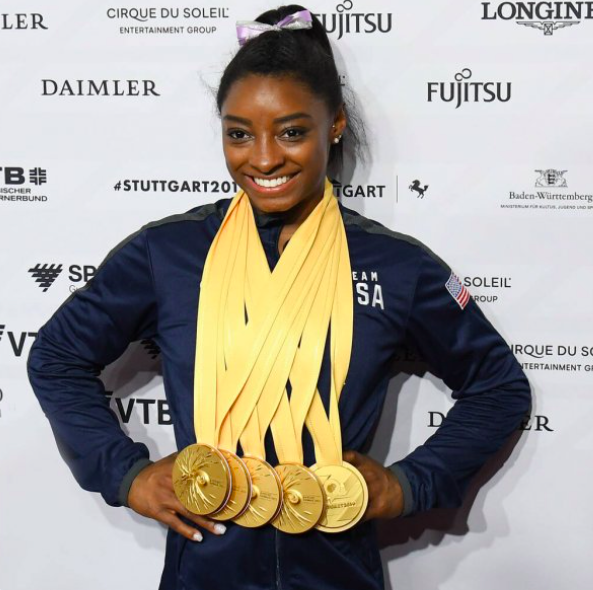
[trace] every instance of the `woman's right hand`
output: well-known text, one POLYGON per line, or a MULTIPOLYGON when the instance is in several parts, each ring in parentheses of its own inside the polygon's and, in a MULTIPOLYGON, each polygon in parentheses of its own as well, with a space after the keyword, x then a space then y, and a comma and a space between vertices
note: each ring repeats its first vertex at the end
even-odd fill
POLYGON ((176 452, 142 469, 133 481, 128 494, 128 504, 131 509, 144 516, 161 522, 190 540, 202 542, 203 536, 200 530, 188 525, 180 519, 180 514, 202 528, 216 535, 224 534, 226 527, 207 518, 192 513, 183 506, 174 492, 172 480, 172 472, 175 459, 178 453, 176 452))

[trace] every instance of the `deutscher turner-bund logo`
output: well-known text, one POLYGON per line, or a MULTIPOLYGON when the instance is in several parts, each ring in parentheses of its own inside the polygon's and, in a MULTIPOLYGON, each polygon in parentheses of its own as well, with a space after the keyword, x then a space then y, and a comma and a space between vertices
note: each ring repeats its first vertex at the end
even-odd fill
POLYGON ((442 82, 427 82, 428 97, 428 102, 437 101, 451 103, 455 104, 455 109, 466 103, 489 103, 496 102, 507 103, 511 98, 512 82, 484 81, 470 81, 473 74, 470 68, 465 68, 454 75, 454 81, 442 82))
POLYGON ((357 12, 353 11, 355 3, 351 0, 347 0, 337 4, 335 13, 314 13, 318 17, 328 34, 336 34, 339 41, 344 35, 351 34, 359 34, 390 33, 393 27, 393 16, 391 12, 384 13, 374 12, 357 12))
POLYGON ((47 170, 44 168, 36 167, 26 168, 19 166, 0 166, 0 201, 9 202, 47 202, 47 195, 33 194, 33 189, 25 185, 32 185, 39 187, 47 183, 47 170))
POLYGON ((579 24, 584 20, 593 19, 593 2, 514 2, 507 1, 496 4, 489 2, 482 2, 482 20, 499 20, 514 21, 520 25, 540 30, 547 36, 551 36, 555 31, 579 24))

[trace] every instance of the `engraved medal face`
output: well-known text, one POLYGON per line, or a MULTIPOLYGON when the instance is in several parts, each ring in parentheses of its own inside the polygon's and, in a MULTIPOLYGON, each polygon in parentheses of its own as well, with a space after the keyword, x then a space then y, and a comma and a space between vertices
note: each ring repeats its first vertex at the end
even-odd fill
POLYGON ((252 528, 262 526, 270 522, 278 513, 282 504, 282 488, 278 474, 266 461, 253 457, 243 457, 242 459, 250 472, 252 481, 252 497, 247 509, 243 514, 233 520, 241 526, 252 528))
POLYGON ((182 504, 193 513, 201 515, 207 515, 219 510, 228 500, 231 489, 231 479, 229 466, 223 455, 212 446, 204 444, 193 444, 183 449, 177 456, 174 464, 172 476, 175 493, 182 504))
POLYGON ((248 508, 252 493, 252 485, 250 472, 244 462, 235 454, 227 450, 219 449, 229 464, 232 482, 231 493, 227 502, 218 512, 210 515, 210 517, 216 520, 223 521, 232 519, 244 513, 248 508))
POLYGON ((341 532, 354 526, 364 516, 368 503, 368 490, 366 482, 360 472, 354 466, 344 461, 341 465, 312 466, 311 470, 317 475, 324 489, 326 501, 324 511, 316 528, 324 532, 341 532))
POLYGON ((283 490, 283 502, 279 515, 272 521, 272 525, 283 532, 295 534, 303 533, 313 528, 319 521, 323 512, 325 502, 323 489, 319 480, 315 474, 305 466, 297 464, 281 464, 275 467, 280 477, 283 490))

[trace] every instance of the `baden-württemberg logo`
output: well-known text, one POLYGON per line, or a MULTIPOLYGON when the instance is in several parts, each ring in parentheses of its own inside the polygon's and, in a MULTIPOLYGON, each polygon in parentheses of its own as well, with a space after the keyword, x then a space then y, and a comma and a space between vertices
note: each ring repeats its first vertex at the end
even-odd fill
POLYGON ((535 175, 530 187, 526 190, 510 190, 505 202, 499 206, 505 209, 521 209, 571 211, 580 212, 593 211, 593 194, 574 190, 562 190, 569 188, 566 176, 568 170, 550 169, 552 168, 534 170, 535 175))
POLYGON ((512 82, 485 81, 470 81, 473 74, 469 68, 465 68, 454 75, 454 81, 440 82, 427 82, 428 98, 428 102, 438 101, 451 103, 455 104, 456 109, 465 103, 477 103, 508 102, 511 98, 512 82))
POLYGON ((47 183, 47 169, 38 167, 26 168, 19 166, 0 166, 0 201, 9 202, 46 202, 48 198, 47 195, 32 194, 32 189, 26 186, 27 184, 39 187, 47 183))
POLYGON ((345 34, 362 34, 387 33, 391 32, 393 25, 393 14, 390 12, 362 12, 354 11, 354 2, 351 0, 346 0, 337 4, 335 12, 331 13, 315 13, 323 25, 328 34, 336 34, 339 41, 345 34))
POLYGON ((560 1, 554 2, 545 1, 537 2, 514 2, 507 1, 498 3, 488 2, 482 2, 482 20, 512 20, 520 25, 541 30, 544 35, 551 36, 557 30, 579 24, 582 20, 593 19, 593 2, 564 2, 560 1))

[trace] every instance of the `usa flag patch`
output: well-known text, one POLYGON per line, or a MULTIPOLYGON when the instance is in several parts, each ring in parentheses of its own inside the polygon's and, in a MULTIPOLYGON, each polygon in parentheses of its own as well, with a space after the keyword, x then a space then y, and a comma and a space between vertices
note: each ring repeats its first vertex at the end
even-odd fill
POLYGON ((449 293, 457 303, 462 310, 465 308, 470 299, 470 294, 467 288, 463 285, 458 277, 452 272, 445 285, 446 288, 449 293))

